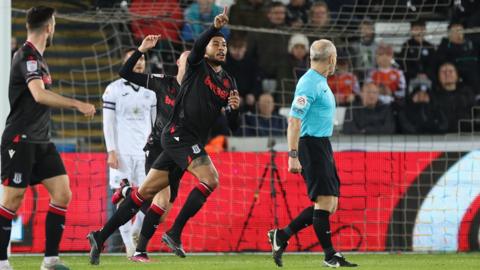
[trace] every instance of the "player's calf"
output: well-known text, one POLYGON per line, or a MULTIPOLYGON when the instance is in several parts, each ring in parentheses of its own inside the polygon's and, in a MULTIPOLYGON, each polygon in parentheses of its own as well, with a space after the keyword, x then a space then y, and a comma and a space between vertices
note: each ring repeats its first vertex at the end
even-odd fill
POLYGON ((103 228, 99 231, 91 232, 87 237, 90 243, 90 263, 94 265, 99 264, 100 260, 100 255, 103 244, 114 231, 127 222, 138 212, 141 207, 145 202, 141 195, 137 191, 133 191, 129 197, 127 197, 114 214, 107 222, 103 228))

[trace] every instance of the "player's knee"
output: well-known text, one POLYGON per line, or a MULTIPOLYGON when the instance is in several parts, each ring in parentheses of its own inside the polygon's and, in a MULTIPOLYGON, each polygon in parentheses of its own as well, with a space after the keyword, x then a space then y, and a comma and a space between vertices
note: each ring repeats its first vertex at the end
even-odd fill
POLYGON ((219 185, 219 177, 217 172, 215 171, 203 179, 201 179, 201 182, 204 182, 212 191, 218 187, 219 185))
POLYGON ((159 196, 155 197, 154 204, 158 206, 158 207, 163 209, 167 209, 169 202, 169 198, 163 197, 157 197, 159 196))
POLYGON ((138 194, 145 200, 151 200, 155 196, 158 191, 158 189, 152 186, 145 185, 141 185, 138 190, 138 194))
POLYGON ((17 193, 9 194, 9 195, 5 197, 8 197, 8 199, 4 200, 3 199, 2 206, 14 212, 18 210, 18 209, 21 205, 23 200, 24 194, 23 192, 19 192, 17 193))
POLYGON ((56 205, 64 207, 67 207, 69 204, 72 198, 72 193, 70 189, 66 189, 53 193, 51 197, 51 202, 56 205))

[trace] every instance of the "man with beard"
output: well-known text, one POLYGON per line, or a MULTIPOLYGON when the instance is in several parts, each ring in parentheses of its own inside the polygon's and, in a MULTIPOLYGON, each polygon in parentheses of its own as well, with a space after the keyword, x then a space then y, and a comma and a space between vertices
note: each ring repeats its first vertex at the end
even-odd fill
POLYGON ((225 39, 219 30, 228 23, 227 10, 225 7, 223 13, 215 17, 214 24, 203 33, 195 42, 192 50, 187 59, 187 67, 170 121, 163 130, 161 140, 164 150, 152 166, 143 185, 137 190, 131 193, 117 211, 101 230, 90 233, 88 237, 91 246, 90 259, 90 264, 99 264, 100 254, 103 245, 107 238, 120 226, 132 218, 144 203, 152 198, 169 184, 169 172, 177 166, 192 173, 200 182, 190 193, 172 228, 162 238, 177 255, 185 256, 180 241, 181 232, 187 221, 199 211, 208 197, 218 185, 218 174, 211 160, 204 150, 205 141, 212 126, 224 108, 231 113, 238 113, 238 99, 233 97, 238 95, 234 80, 223 70, 221 65, 225 62, 227 49, 225 39))
POLYGON ((44 50, 52 43, 55 26, 55 10, 49 7, 39 6, 28 9, 26 18, 27 34, 27 41, 15 54, 12 60, 9 89, 10 112, 7 119, 1 142, 1 179, 4 186, 0 208, 0 269, 5 270, 12 269, 7 258, 7 248, 9 244, 11 231, 11 222, 22 202, 26 189, 30 185, 43 184, 50 196, 50 202, 45 224, 45 256, 40 269, 68 269, 59 259, 59 245, 63 233, 67 208, 72 196, 69 186, 69 179, 62 161, 54 145, 50 140, 50 121, 51 107, 76 109, 87 117, 92 117, 95 113, 95 107, 89 104, 61 96, 51 91, 52 83, 48 67, 43 57, 44 50))

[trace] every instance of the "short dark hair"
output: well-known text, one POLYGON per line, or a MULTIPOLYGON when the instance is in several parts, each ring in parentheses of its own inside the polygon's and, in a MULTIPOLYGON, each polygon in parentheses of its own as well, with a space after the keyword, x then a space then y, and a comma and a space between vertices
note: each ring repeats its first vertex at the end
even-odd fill
POLYGON ((268 9, 267 9, 269 13, 273 8, 280 7, 287 7, 281 2, 271 2, 268 6, 268 9))
POLYGON ((27 11, 26 18, 27 30, 32 31, 36 31, 40 29, 46 25, 52 18, 55 13, 55 9, 50 7, 44 6, 37 6, 31 8, 27 11))
POLYGON ((416 27, 414 26, 422 27, 426 27, 426 23, 425 20, 421 19, 418 19, 418 20, 411 22, 411 28, 416 27))
POLYGON ((310 10, 310 12, 313 8, 320 7, 324 7, 326 10, 328 14, 330 10, 329 9, 328 5, 325 1, 321 0, 315 2, 311 5, 310 10))
POLYGON ((243 36, 235 35, 237 36, 232 36, 228 43, 230 47, 236 48, 240 48, 248 46, 247 45, 247 40, 243 36))
POLYGON ((451 21, 448 26, 448 30, 449 30, 454 26, 459 26, 457 25, 464 27, 464 23, 463 22, 459 20, 454 20, 456 21, 451 21))
POLYGON ((221 32, 220 31, 216 33, 212 36, 212 38, 215 37, 222 37, 226 40, 227 40, 226 36, 221 32))

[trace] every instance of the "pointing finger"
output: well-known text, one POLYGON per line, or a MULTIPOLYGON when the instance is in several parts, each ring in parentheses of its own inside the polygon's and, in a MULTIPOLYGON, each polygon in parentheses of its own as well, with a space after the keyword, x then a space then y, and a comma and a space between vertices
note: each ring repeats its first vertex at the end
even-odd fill
POLYGON ((228 7, 226 6, 224 6, 223 13, 223 15, 227 15, 228 7))

